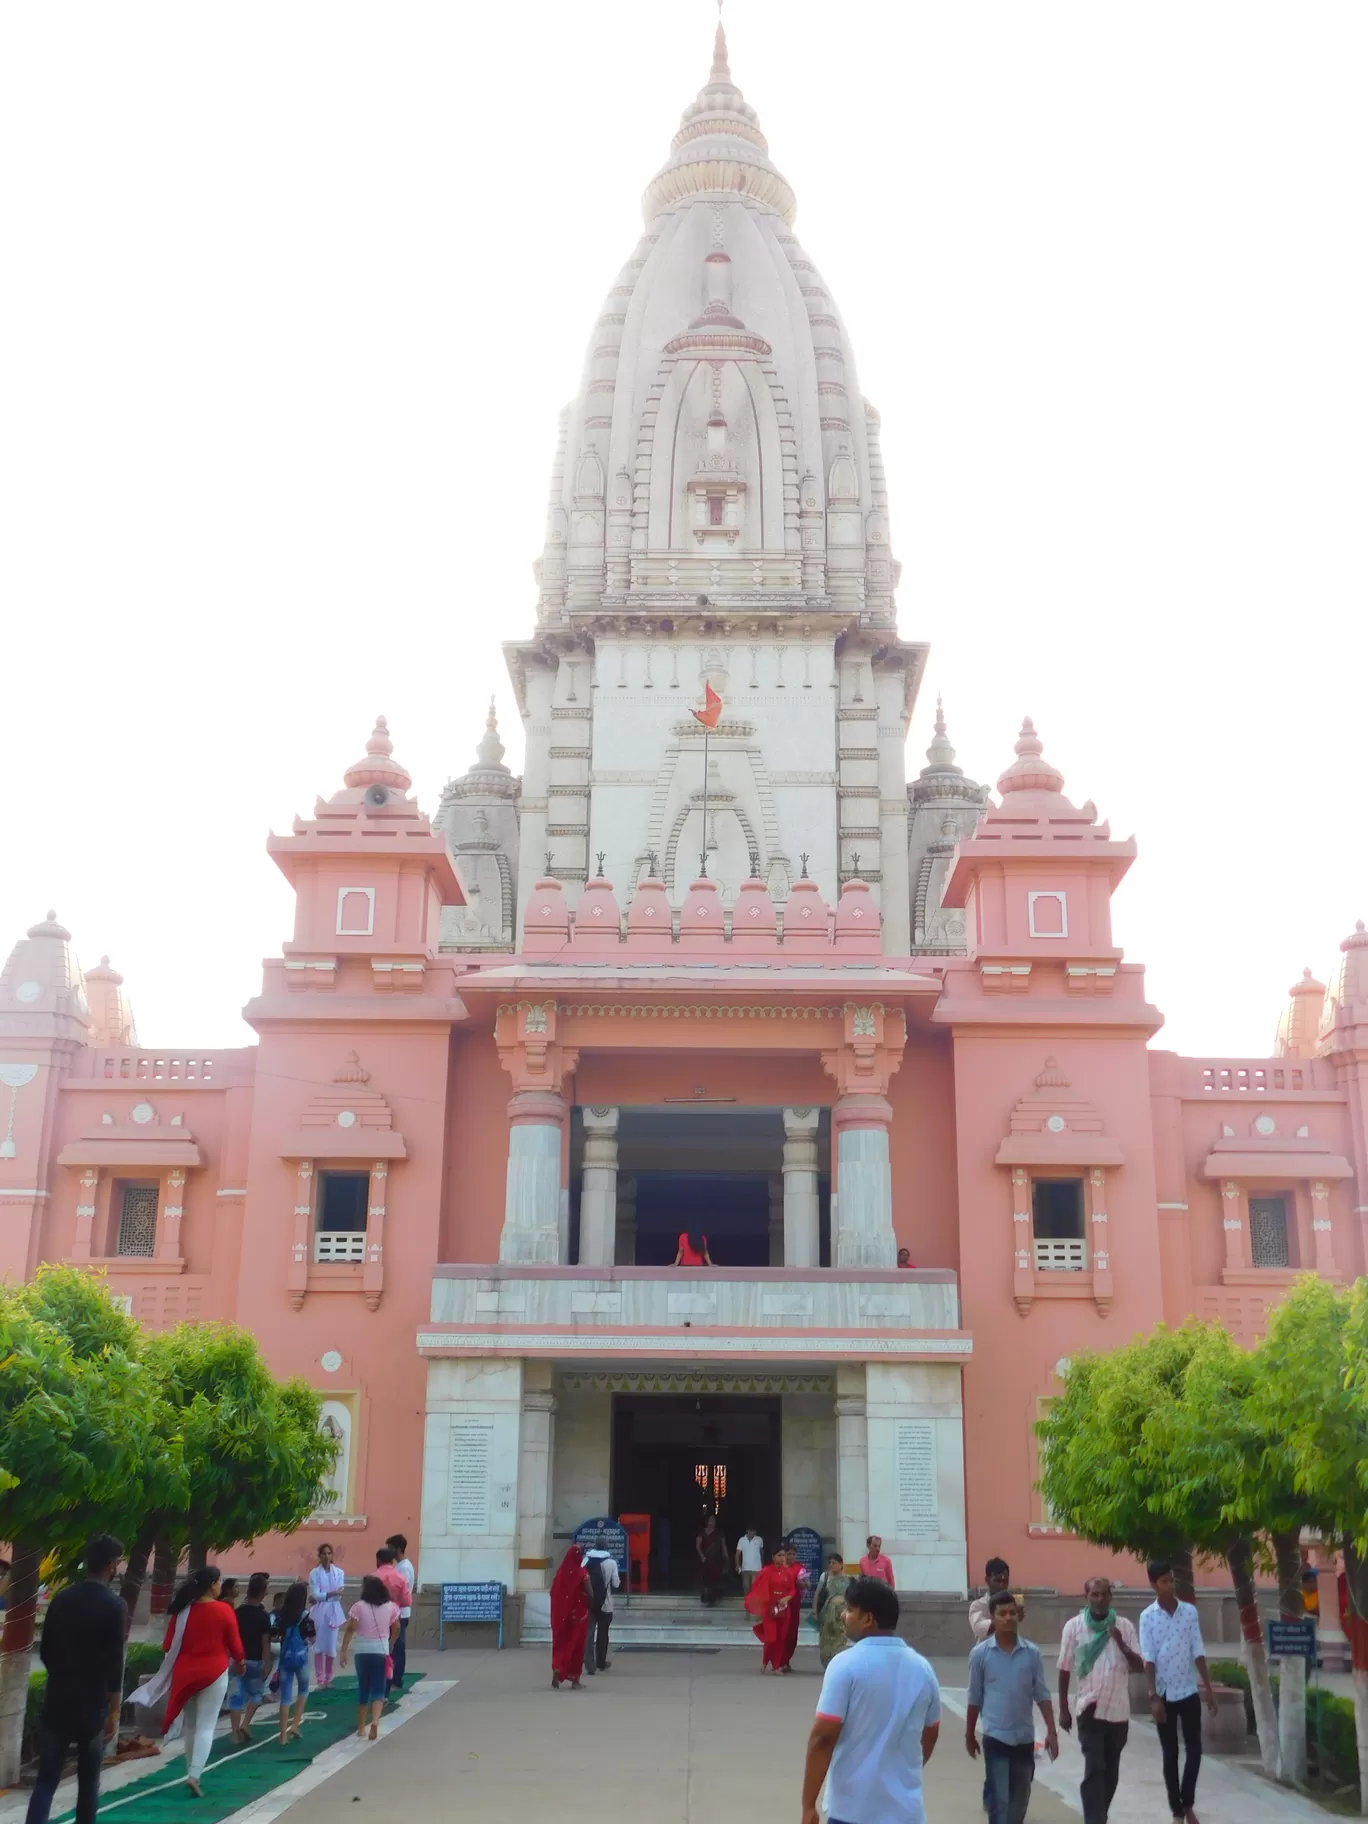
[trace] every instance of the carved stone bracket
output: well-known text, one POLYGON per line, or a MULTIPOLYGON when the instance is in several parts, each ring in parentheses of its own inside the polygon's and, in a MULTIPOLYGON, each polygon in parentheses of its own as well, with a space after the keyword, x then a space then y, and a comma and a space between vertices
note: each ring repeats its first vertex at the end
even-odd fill
POLYGON ((883 1096, 901 1063, 907 1034, 905 1018, 900 1011, 886 1009, 879 1002, 863 1006, 848 1002, 843 1010, 843 1042, 839 1049, 822 1051, 823 1068, 835 1080, 840 1096, 859 1095, 883 1096))
POLYGON ((520 1002, 514 1007, 501 1007, 496 1017, 495 1040, 501 1064, 512 1078, 515 1091, 540 1090, 559 1096, 578 1063, 578 1050, 559 1043, 557 1037, 559 1013, 554 999, 541 1002, 520 1002))

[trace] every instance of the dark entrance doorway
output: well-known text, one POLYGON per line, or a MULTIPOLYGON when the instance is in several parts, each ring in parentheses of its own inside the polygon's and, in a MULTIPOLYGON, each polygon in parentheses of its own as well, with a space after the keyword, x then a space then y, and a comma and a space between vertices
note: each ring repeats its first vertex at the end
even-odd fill
MULTIPOLYGON (((778 1538, 782 1512, 780 1400, 777 1396, 681 1395, 632 1395, 613 1396, 612 1513, 647 1513, 652 1519, 651 1590, 698 1590, 700 1582, 695 1542, 707 1513, 716 1512, 732 1558, 737 1538, 751 1522, 771 1547, 778 1538)), ((738 1588, 729 1578, 728 1594, 738 1588)))

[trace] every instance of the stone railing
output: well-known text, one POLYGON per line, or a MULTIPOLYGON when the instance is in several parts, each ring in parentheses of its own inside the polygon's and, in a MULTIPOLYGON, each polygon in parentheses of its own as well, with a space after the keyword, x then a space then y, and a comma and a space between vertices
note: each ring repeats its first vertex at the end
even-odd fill
POLYGON ((423 1354, 558 1354, 610 1358, 643 1353, 691 1358, 757 1356, 857 1359, 890 1356, 912 1359, 965 1359, 971 1352, 970 1338, 961 1330, 956 1276, 952 1272, 807 1269, 706 1269, 495 1266, 439 1265, 434 1274, 430 1324, 419 1331, 418 1346, 423 1354))

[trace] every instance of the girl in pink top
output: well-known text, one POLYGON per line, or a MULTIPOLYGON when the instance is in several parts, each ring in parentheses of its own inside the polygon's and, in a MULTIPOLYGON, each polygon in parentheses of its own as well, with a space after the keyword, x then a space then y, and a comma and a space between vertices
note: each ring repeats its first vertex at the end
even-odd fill
POLYGON ((349 1648, 354 1641, 358 1690, 357 1737, 364 1735, 369 1711, 369 1739, 377 1740, 379 1719, 384 1706, 389 1676, 389 1657, 394 1640, 399 1636, 400 1606, 390 1599, 385 1586, 378 1577, 368 1575, 362 1579, 360 1600, 351 1607, 340 1644, 339 1665, 345 1667, 349 1648))
POLYGON ((894 1574, 891 1561, 882 1551, 882 1540, 880 1536, 872 1535, 867 1538, 867 1553, 858 1561, 861 1574, 875 1578, 886 1583, 890 1588, 894 1588, 894 1574))

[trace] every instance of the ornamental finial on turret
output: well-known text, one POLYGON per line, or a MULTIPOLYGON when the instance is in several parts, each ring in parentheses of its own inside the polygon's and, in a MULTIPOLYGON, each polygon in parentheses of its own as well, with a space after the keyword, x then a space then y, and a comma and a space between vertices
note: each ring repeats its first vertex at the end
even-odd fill
POLYGON ((485 732, 477 747, 478 764, 484 768, 499 767, 505 754, 505 749, 499 737, 496 713, 495 698, 491 695, 485 726, 485 732))
POLYGON ((725 32, 722 20, 722 0, 718 0, 718 21, 715 37, 713 60, 710 76, 710 82, 731 81, 725 32))
POLYGON ((410 774, 392 758, 393 748, 385 716, 379 715, 367 744, 365 756, 347 769, 343 779, 348 787, 356 788, 379 784, 407 793, 412 783, 410 774))
POLYGON ((1058 769, 1043 759, 1043 744, 1030 717, 1025 717, 1015 746, 1016 760, 997 781, 998 791, 1003 794, 1020 791, 1031 791, 1058 794, 1062 792, 1064 777, 1058 769))

